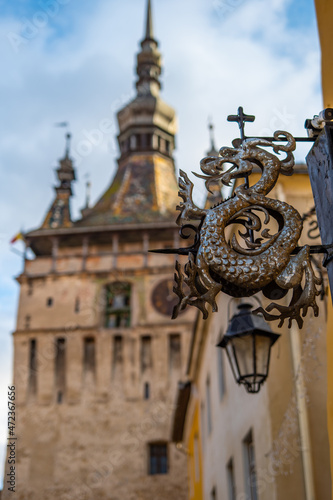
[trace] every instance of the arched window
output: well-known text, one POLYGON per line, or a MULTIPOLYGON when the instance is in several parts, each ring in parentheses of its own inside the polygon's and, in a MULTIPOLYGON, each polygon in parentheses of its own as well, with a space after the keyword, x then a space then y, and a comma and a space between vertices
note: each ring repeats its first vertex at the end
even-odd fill
POLYGON ((131 286, 129 283, 123 282, 116 282, 106 286, 106 298, 105 321, 106 328, 117 328, 128 327, 130 326, 131 312, 130 306, 131 286))

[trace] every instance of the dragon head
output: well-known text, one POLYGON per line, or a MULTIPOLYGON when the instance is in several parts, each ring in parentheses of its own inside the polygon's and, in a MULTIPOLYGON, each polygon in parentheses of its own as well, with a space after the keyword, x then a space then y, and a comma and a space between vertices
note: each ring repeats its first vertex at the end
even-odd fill
POLYGON ((205 175, 198 174, 193 172, 197 177, 205 179, 206 188, 209 190, 210 184, 219 179, 225 186, 230 186, 232 180, 243 176, 252 172, 253 164, 247 160, 248 156, 242 147, 238 148, 222 147, 219 152, 219 157, 206 157, 201 160, 200 165, 201 170, 205 175), (224 164, 231 164, 231 167, 225 170, 224 164))

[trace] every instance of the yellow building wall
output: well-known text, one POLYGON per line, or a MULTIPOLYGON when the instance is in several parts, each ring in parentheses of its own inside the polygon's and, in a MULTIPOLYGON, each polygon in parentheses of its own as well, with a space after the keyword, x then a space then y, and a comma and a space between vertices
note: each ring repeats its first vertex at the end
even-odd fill
MULTIPOLYGON (((332 297, 330 292, 329 294, 328 302, 327 321, 327 375, 328 379, 327 398, 327 408, 328 430, 330 445, 331 474, 331 478, 333 478, 333 337, 332 339, 333 331, 333 318, 332 297)), ((333 499, 333 493, 332 496, 333 499)))
POLYGON ((188 450, 188 466, 189 488, 189 500, 203 500, 203 487, 202 480, 203 482, 202 465, 202 452, 200 434, 200 424, 198 403, 196 402, 190 429, 187 446, 188 450), (197 445, 197 450, 195 449, 197 445))
MULTIPOLYGON (((318 28, 321 47, 322 69, 323 108, 333 107, 333 66, 332 62, 333 58, 333 31, 332 27, 333 11, 333 4, 332 0, 315 0, 318 28)), ((333 313, 330 300, 328 309, 327 332, 327 343, 328 383, 327 409, 328 415, 328 428, 330 444, 331 468, 331 477, 333 477, 333 313)))
POLYGON ((332 83, 333 77, 333 67, 332 63, 333 45, 333 32, 332 28, 333 10, 333 4, 332 0, 315 0, 316 8, 317 18, 321 48, 322 68, 322 84, 324 108, 333 107, 333 87, 332 83))

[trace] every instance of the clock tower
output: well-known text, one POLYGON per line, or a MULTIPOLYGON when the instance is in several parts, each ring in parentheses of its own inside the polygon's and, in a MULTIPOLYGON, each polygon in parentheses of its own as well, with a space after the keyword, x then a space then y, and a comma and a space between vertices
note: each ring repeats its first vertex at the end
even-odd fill
MULTIPOLYGON (((178 200, 173 152, 175 147, 176 117, 174 110, 160 98, 161 58, 153 32, 151 5, 148 0, 145 33, 137 59, 137 96, 118 113, 120 151, 117 171, 111 184, 93 207, 84 209, 79 220, 72 220, 70 212, 71 182, 76 178, 68 144, 57 172, 59 183, 54 201, 41 227, 25 234, 26 242, 36 257, 26 261, 22 274, 17 278, 20 284, 20 296, 14 342, 14 379, 18 419, 16 430, 19 446, 17 457, 17 499, 52 500, 87 499, 138 500, 187 498, 186 456, 171 445, 171 420, 175 409, 177 381, 184 377, 190 337, 195 318, 192 310, 186 311, 175 320, 169 319, 176 299, 173 293, 174 256, 149 253, 150 249, 179 246, 175 210, 178 200)), ((3 498, 11 494, 4 489, 3 498)))

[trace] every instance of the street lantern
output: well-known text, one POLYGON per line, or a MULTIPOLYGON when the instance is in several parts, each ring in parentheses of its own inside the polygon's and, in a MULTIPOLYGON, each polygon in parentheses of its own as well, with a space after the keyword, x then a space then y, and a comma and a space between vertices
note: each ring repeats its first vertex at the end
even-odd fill
POLYGON ((245 385, 247 392, 252 393, 257 393, 268 376, 271 347, 281 335, 273 333, 271 329, 263 317, 252 313, 251 310, 253 306, 248 303, 243 303, 238 306, 238 311, 230 320, 227 331, 217 346, 225 349, 232 369, 233 374, 237 383, 245 385))

